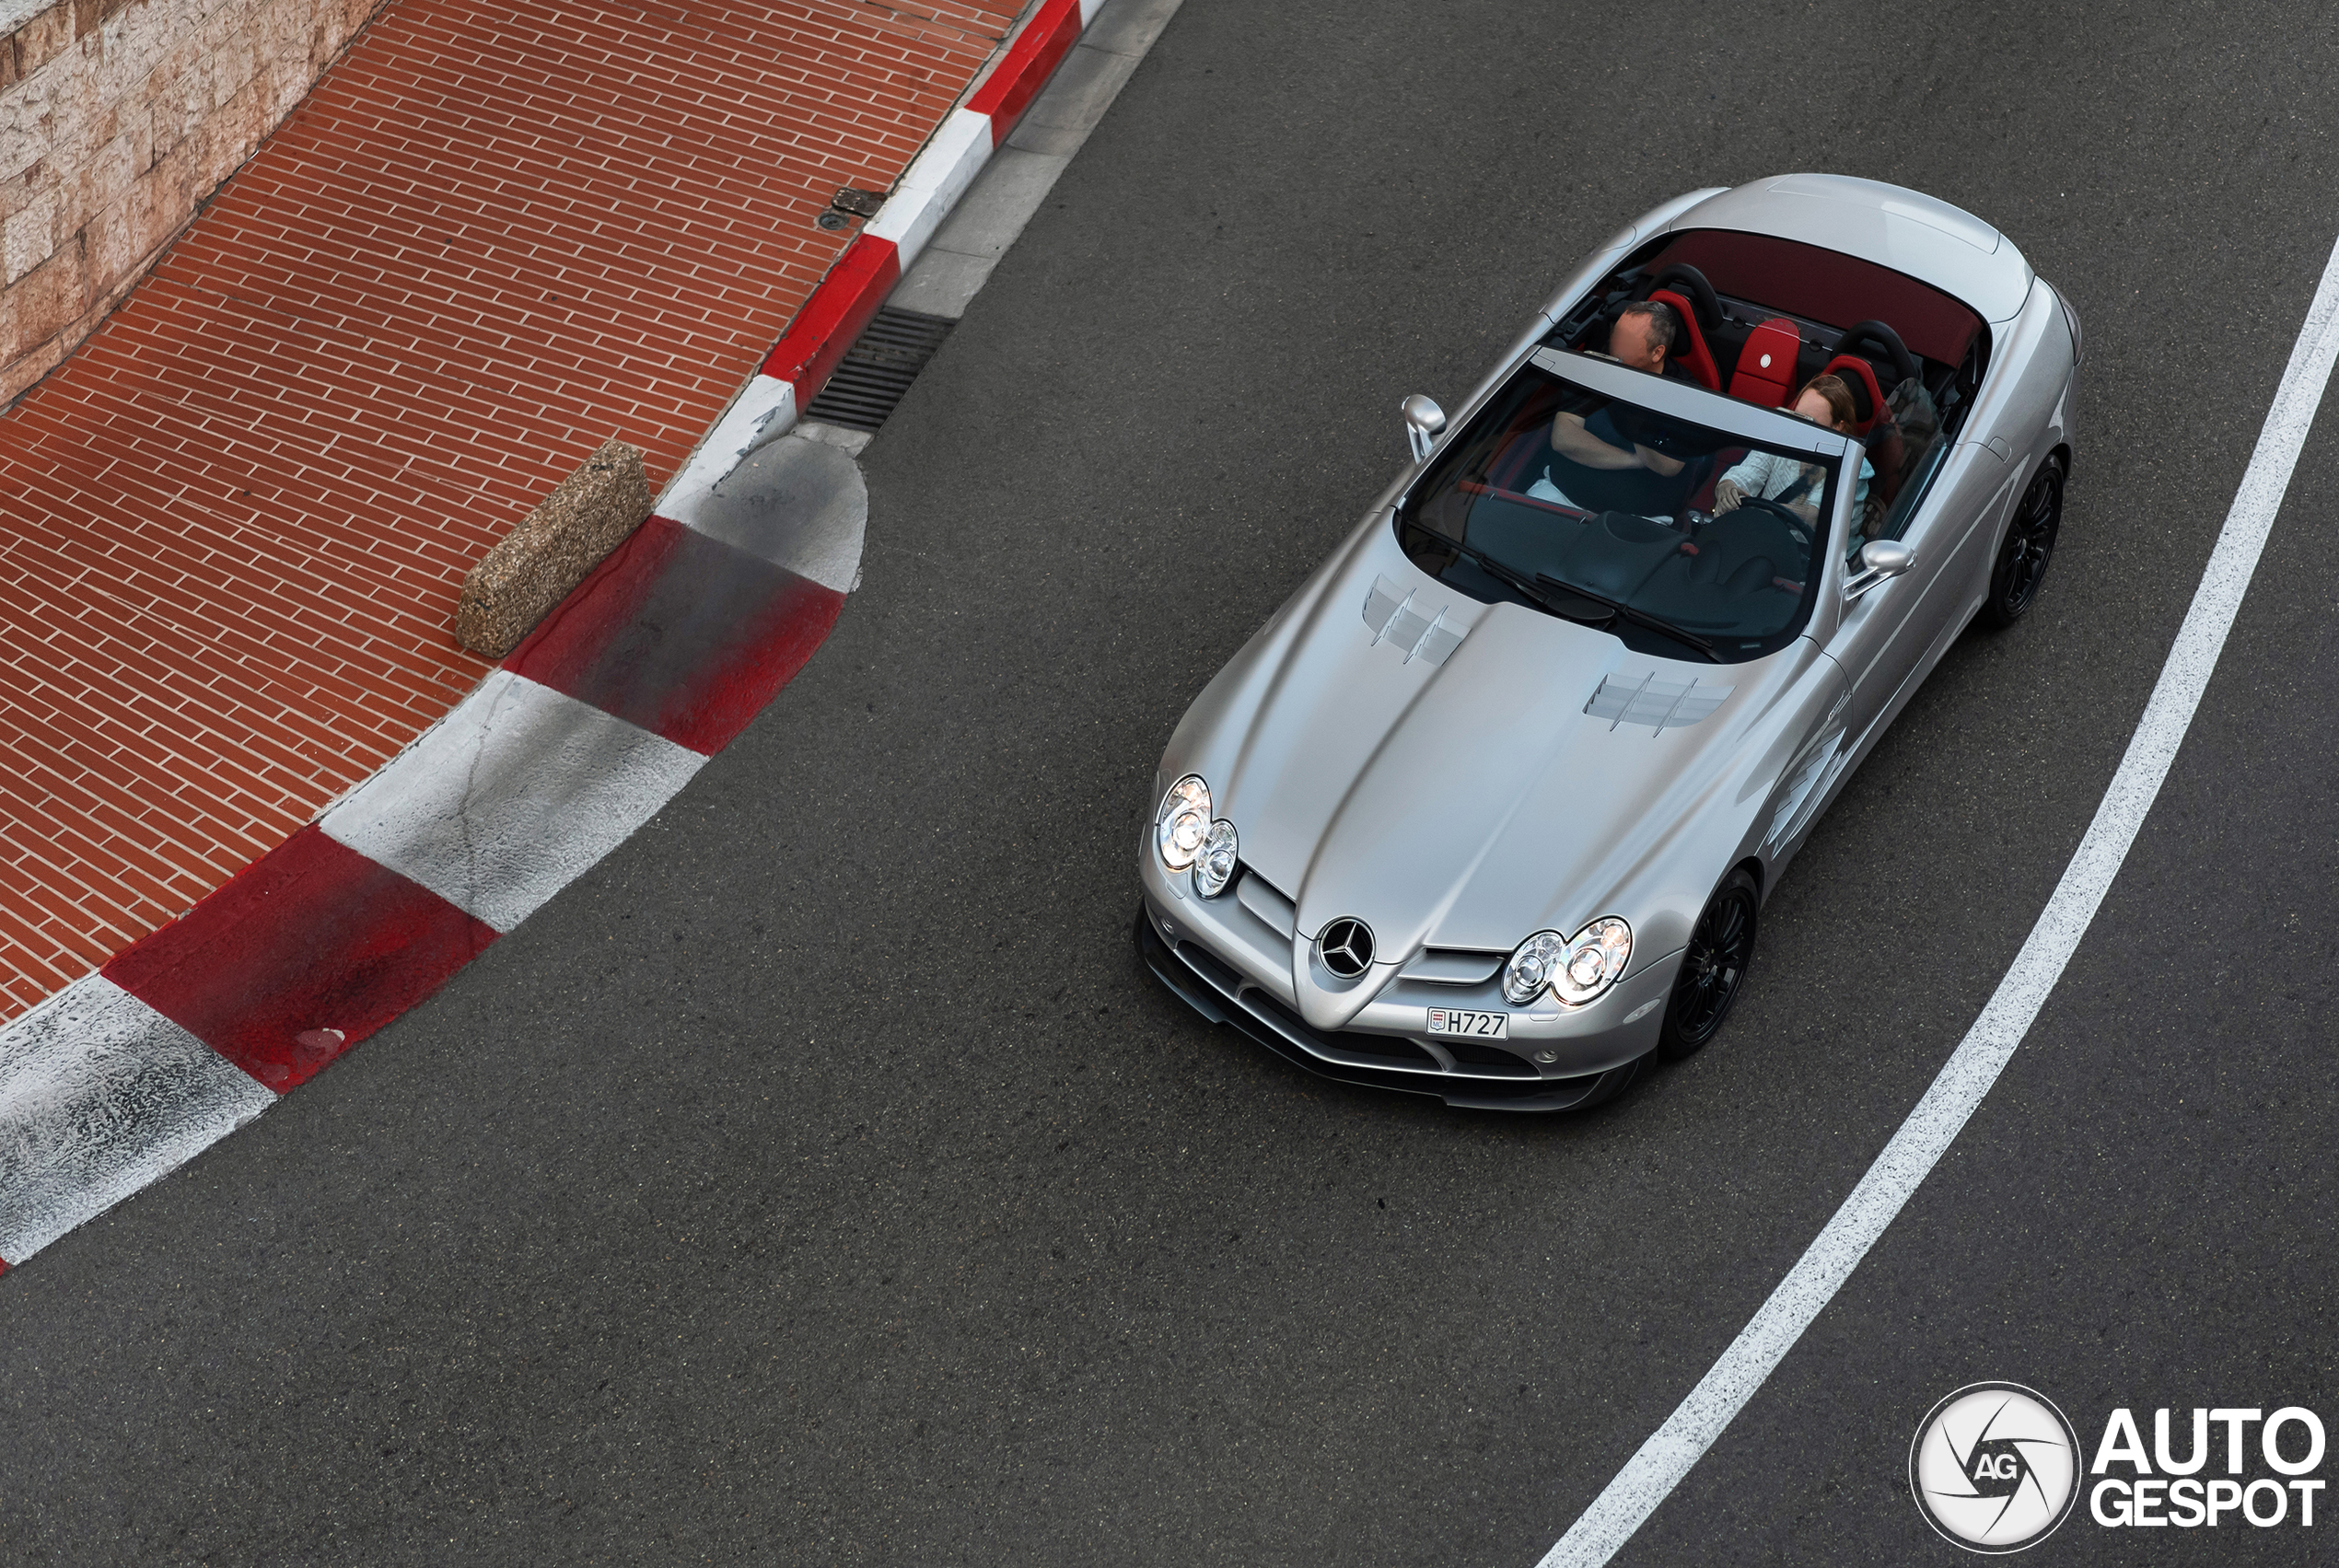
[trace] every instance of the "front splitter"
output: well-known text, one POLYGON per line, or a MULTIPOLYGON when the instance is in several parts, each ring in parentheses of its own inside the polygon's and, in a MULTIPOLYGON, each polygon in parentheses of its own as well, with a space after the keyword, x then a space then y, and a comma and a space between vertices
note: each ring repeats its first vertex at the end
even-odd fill
POLYGON ((1492 1078, 1372 1068, 1319 1054, 1303 1037, 1305 1027, 1271 1018, 1245 1005, 1239 994, 1230 995, 1190 964, 1160 933, 1142 901, 1134 923, 1135 945, 1149 969, 1166 987, 1211 1022, 1229 1026, 1274 1053, 1321 1076, 1371 1087, 1437 1098, 1458 1109, 1543 1112, 1585 1109, 1611 1098, 1629 1083, 1643 1063, 1638 1059, 1599 1073, 1558 1080, 1492 1078))

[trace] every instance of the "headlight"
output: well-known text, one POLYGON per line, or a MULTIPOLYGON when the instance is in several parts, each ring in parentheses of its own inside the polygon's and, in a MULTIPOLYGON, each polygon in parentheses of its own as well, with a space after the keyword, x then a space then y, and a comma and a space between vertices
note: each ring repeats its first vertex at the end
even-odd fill
POLYGON ((1211 829, 1212 803, 1208 786, 1200 776, 1190 774, 1179 779, 1165 796, 1157 812, 1156 832, 1158 852, 1165 867, 1174 872, 1192 867, 1211 829))
POLYGON ((1238 862, 1238 841, 1235 827, 1230 821, 1220 819, 1212 822, 1193 865, 1193 882, 1196 891, 1204 897, 1216 897, 1224 891, 1231 879, 1238 862))
POLYGON ((1519 945, 1505 970, 1502 985, 1506 999, 1516 1005, 1526 1005, 1546 988, 1562 1003, 1581 1006, 1606 992, 1624 971, 1632 948, 1632 934, 1628 923, 1612 916, 1594 921, 1570 939, 1554 931, 1539 932, 1519 945))
POLYGON ((1559 933, 1546 930, 1530 936, 1515 950, 1505 971, 1502 986, 1506 999, 1518 1005, 1527 1005, 1550 983, 1568 957, 1568 944, 1559 933))
POLYGON ((1562 1002, 1577 1005, 1588 1003, 1606 991, 1623 972, 1632 949, 1632 934, 1629 925, 1618 917, 1604 917, 1590 923, 1571 941, 1571 955, 1551 984, 1554 993, 1562 1002))

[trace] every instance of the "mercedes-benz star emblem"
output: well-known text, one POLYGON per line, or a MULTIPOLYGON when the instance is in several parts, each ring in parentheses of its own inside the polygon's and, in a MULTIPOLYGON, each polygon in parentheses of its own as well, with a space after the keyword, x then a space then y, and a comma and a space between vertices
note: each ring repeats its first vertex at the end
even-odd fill
POLYGON ((1329 922, 1317 939, 1318 955, 1325 969, 1338 979, 1354 980, 1365 974, 1372 962, 1375 940, 1369 927, 1353 917, 1342 917, 1329 922))

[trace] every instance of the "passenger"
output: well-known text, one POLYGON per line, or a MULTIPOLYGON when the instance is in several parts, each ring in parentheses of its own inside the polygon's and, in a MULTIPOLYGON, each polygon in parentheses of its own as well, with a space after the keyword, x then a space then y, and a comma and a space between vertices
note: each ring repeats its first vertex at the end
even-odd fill
MULTIPOLYGON (((1778 501, 1815 528, 1819 526, 1817 495, 1826 472, 1820 464, 1802 462, 1791 457, 1757 451, 1727 471, 1716 486, 1715 509, 1717 514, 1732 511, 1751 498, 1778 501)), ((1814 377, 1797 396, 1791 412, 1848 436, 1855 434, 1855 404, 1848 386, 1834 375, 1814 377)), ((1855 524, 1846 555, 1856 554, 1876 523, 1865 505, 1874 470, 1864 450, 1854 498, 1855 524)))
MULTIPOLYGON (((1589 416, 1562 411, 1554 419, 1550 441, 1557 459, 1527 494, 1591 512, 1612 510, 1651 516, 1670 513, 1678 500, 1683 459, 1666 454, 1655 443, 1663 439, 1651 417, 1625 405, 1612 404, 1589 416)), ((1611 329, 1609 355, 1626 366, 1658 376, 1678 371, 1669 362, 1669 351, 1681 324, 1675 310, 1661 301, 1627 304, 1611 329)))
POLYGON ((1608 349, 1608 355, 1629 367, 1658 375, 1668 373, 1670 346, 1681 334, 1681 323, 1676 310, 1664 301, 1649 300, 1626 305, 1612 327, 1608 349))

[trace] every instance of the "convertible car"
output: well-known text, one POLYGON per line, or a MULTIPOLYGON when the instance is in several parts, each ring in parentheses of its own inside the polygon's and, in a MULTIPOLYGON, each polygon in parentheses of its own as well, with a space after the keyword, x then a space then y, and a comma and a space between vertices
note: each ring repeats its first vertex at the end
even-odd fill
POLYGON ((2070 454, 2079 319, 2002 233, 1963 211, 1911 191, 1847 177, 1799 174, 1688 194, 1651 211, 1589 257, 1449 421, 1426 397, 1402 405, 1414 461, 1349 537, 1200 693, 1167 746, 1141 847, 1137 945, 1153 972, 1200 1013, 1321 1074, 1482 1108, 1565 1110, 1612 1098, 1648 1057, 1685 1058, 1713 1040, 1746 982, 1764 900, 1853 771, 1969 621, 2011 626, 2031 607, 2054 549, 2070 454))

